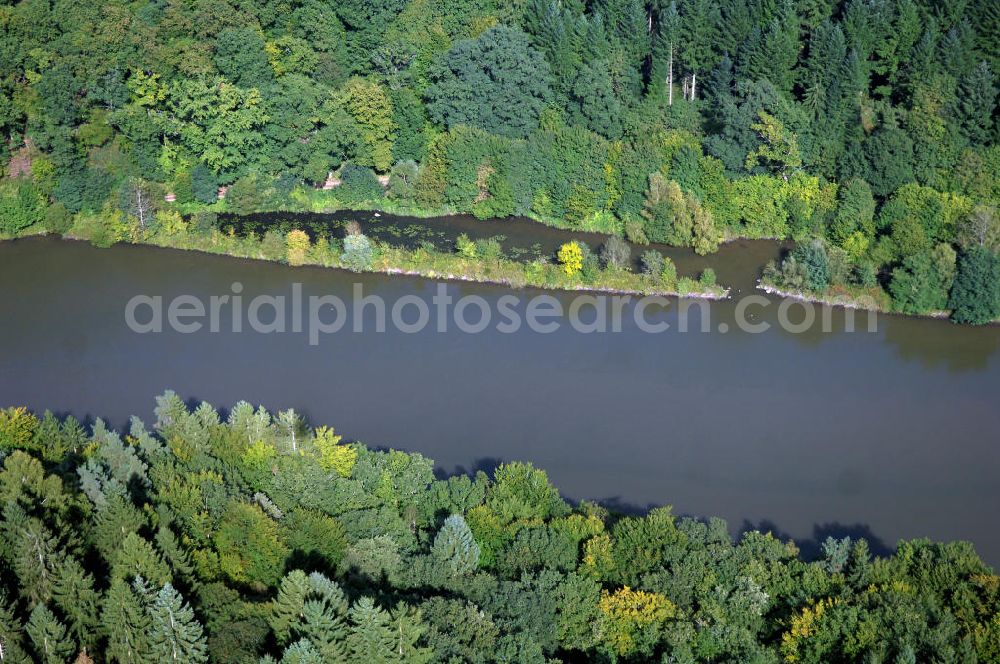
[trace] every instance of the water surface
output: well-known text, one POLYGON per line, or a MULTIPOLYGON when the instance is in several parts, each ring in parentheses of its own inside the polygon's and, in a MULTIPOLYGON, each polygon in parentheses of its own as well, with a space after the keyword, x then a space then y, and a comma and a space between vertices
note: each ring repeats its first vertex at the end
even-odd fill
MULTIPOLYGON (((724 516, 735 529, 761 525, 808 545, 830 533, 864 534, 880 551, 902 538, 970 539, 991 564, 1000 563, 1000 535, 993 526, 999 505, 1000 329, 958 327, 944 321, 879 316, 877 333, 844 333, 844 310, 832 311, 834 333, 736 332, 733 301, 708 304, 713 333, 645 334, 626 315, 621 333, 581 334, 566 326, 554 334, 482 332, 340 333, 310 347, 304 334, 214 333, 138 335, 126 328, 123 311, 133 295, 226 294, 237 280, 247 299, 261 293, 288 294, 292 282, 302 282, 305 294, 335 294, 349 301, 355 280, 390 303, 407 294, 431 296, 438 284, 426 280, 303 268, 138 246, 97 249, 83 243, 35 238, 0 244, 0 403, 85 417, 103 416, 120 428, 132 413, 150 419, 154 396, 169 387, 185 398, 227 407, 242 398, 272 409, 297 408, 316 424, 329 423, 348 438, 425 453, 447 471, 489 469, 502 460, 529 460, 544 468, 569 499, 596 498, 627 508, 672 504, 677 513, 724 516)), ((748 290, 760 265, 779 250, 769 243, 735 243, 707 260, 689 255, 680 272, 714 263, 722 282, 748 290)), ((451 283, 452 295, 477 294, 492 302, 510 291, 497 287, 451 283)), ((760 321, 775 322, 777 300, 755 314, 760 321)), ((676 326, 680 316, 675 307, 660 316, 676 326)), ((567 304, 571 294, 554 295, 567 304)))

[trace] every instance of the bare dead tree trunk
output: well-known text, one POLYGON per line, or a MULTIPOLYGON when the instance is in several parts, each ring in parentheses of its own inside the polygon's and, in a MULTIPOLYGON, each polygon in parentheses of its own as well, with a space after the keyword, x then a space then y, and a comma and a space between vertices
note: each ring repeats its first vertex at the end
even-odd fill
POLYGON ((669 48, 668 71, 668 77, 667 81, 668 87, 668 105, 672 107, 673 97, 673 46, 671 41, 669 48))
POLYGON ((134 190, 136 198, 136 207, 138 219, 140 224, 140 228, 145 229, 145 211, 143 199, 143 192, 141 186, 136 186, 134 190))
POLYGON ((692 72, 691 85, 691 101, 695 101, 696 79, 696 74, 692 72))

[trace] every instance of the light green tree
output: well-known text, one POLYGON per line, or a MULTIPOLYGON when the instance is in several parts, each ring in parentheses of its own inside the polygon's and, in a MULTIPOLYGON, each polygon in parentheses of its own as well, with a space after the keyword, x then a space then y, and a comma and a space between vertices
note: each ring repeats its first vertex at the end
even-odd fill
POLYGON ((191 609, 171 584, 167 583, 160 591, 148 610, 150 620, 149 641, 151 658, 155 661, 182 664, 200 664, 208 660, 207 647, 203 629, 191 609))

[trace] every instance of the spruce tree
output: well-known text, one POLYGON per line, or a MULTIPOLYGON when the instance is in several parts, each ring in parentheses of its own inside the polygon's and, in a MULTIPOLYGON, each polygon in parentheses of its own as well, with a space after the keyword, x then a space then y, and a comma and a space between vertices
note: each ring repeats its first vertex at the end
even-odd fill
POLYGON ((996 105, 997 89, 995 76, 986 62, 980 62, 972 71, 961 79, 956 100, 956 115, 963 132, 973 143, 984 144, 988 142, 994 129, 993 112, 996 105))
POLYGON ((426 625, 422 622, 420 611, 401 603, 390 614, 392 631, 394 635, 394 644, 393 648, 398 662, 408 664, 425 664, 433 659, 434 653, 433 648, 423 647, 418 647, 418 643, 427 630, 426 625))
POLYGON ((28 516, 20 506, 9 502, 4 510, 4 521, 2 525, 3 556, 13 570, 18 582, 18 591, 30 607, 50 600, 59 562, 60 543, 38 519, 28 516))
POLYGON ((453 514, 446 519, 441 529, 436 536, 431 551, 435 559, 447 569, 450 574, 459 575, 471 573, 477 568, 480 554, 480 549, 474 538, 472 533, 465 520, 461 515, 453 514))
POLYGON ((96 643, 95 633, 98 622, 98 603, 101 597, 94 589, 93 577, 85 571, 79 562, 73 556, 68 556, 58 565, 53 591, 53 601, 65 617, 71 634, 83 650, 91 650, 96 643))
POLYGON ((349 615, 352 625, 351 632, 347 640, 350 661, 365 662, 369 664, 387 664, 399 662, 395 649, 396 641, 390 616, 382 609, 376 606, 370 597, 363 597, 351 607, 349 615))
MULTIPOLYGON (((339 662, 344 660, 331 660, 324 657, 308 639, 301 639, 285 648, 283 652, 280 664, 327 664, 339 662)), ((270 664, 275 661, 271 658, 265 658, 261 660, 260 664, 270 664)))
POLYGON ((123 579, 113 579, 102 606, 101 623, 102 630, 107 639, 107 649, 106 654, 109 660, 121 664, 138 664, 148 660, 149 654, 148 640, 150 623, 143 597, 137 593, 123 579))
POLYGON ((35 650, 38 660, 44 664, 65 664, 74 651, 73 644, 67 633, 67 629, 44 604, 38 604, 31 613, 26 628, 35 650))
POLYGON ((347 600, 340 587, 320 573, 314 573, 307 577, 301 570, 293 570, 283 579, 277 596, 273 602, 269 622, 278 642, 284 644, 296 638, 305 637, 327 661, 340 661, 346 656, 345 640, 346 634, 345 616, 347 612, 347 600))
POLYGON ((135 533, 129 533, 122 541, 119 549, 111 559, 111 578, 120 578, 126 580, 130 580, 136 577, 140 577, 156 586, 166 583, 171 579, 170 569, 159 553, 148 540, 135 533))
POLYGON ((293 631, 300 620, 305 602, 310 591, 309 581, 305 573, 300 570, 293 570, 282 579, 277 596, 273 601, 269 618, 269 623, 279 643, 287 643, 292 639, 293 631))
POLYGON ((31 659, 24 649, 24 636, 22 626, 7 601, 6 595, 0 590, 0 660, 5 664, 30 664, 31 659))
POLYGON ((149 641, 152 658, 158 662, 184 664, 199 664, 208 660, 207 647, 203 630, 194 613, 171 584, 167 583, 163 587, 148 610, 150 621, 149 641))

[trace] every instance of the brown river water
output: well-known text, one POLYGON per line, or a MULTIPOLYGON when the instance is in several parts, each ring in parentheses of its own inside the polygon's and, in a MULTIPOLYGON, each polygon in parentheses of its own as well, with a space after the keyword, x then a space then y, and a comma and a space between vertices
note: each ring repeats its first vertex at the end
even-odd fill
MULTIPOLYGON (((762 265, 781 251, 775 242, 736 242, 707 258, 671 249, 683 276, 711 265, 737 298, 681 311, 675 302, 648 317, 672 325, 664 334, 643 332, 626 303, 620 332, 584 333, 565 323, 555 332, 485 330, 472 335, 454 328, 406 333, 388 326, 386 332, 341 330, 310 345, 307 334, 219 331, 136 333, 125 324, 126 304, 134 296, 229 295, 239 281, 245 302, 259 294, 284 295, 298 282, 304 295, 334 295, 352 306, 355 284, 391 305, 407 295, 429 300, 439 286, 435 281, 268 263, 140 246, 97 247, 48 237, 0 243, 0 403, 106 420, 120 429, 132 413, 149 420, 154 396, 170 388, 192 402, 205 400, 223 409, 242 399, 274 410, 293 407, 315 424, 331 424, 348 439, 423 453, 447 473, 489 470, 504 460, 528 460, 543 468, 568 499, 597 499, 625 511, 670 504, 678 514, 725 517, 734 532, 759 527, 796 540, 808 554, 828 535, 867 536, 876 551, 886 552, 901 538, 968 539, 991 565, 1000 564, 1000 532, 995 527, 1000 500, 1000 327, 959 327, 945 321, 878 315, 875 332, 866 332, 866 314, 857 314, 857 332, 846 332, 845 309, 826 310, 831 329, 794 333, 779 329, 776 297, 752 308, 751 321, 772 325, 765 333, 740 331, 736 299, 750 293, 762 265), (682 319, 701 320, 708 310, 708 332, 677 331, 682 319)), ((526 299, 542 292, 451 282, 448 295, 479 295, 491 308, 506 294, 526 299)), ((529 233, 545 253, 566 234, 491 221, 513 244, 529 233)), ((448 219, 425 224, 465 224, 485 236, 497 234, 481 221, 448 219)), ((552 293, 568 309, 573 293, 552 293)))

